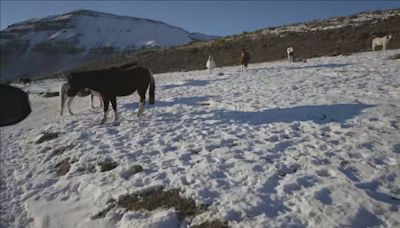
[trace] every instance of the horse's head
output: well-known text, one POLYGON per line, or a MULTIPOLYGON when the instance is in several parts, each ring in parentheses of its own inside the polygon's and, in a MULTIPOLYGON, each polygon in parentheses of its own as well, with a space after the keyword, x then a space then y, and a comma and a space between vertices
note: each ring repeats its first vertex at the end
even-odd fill
POLYGON ((392 36, 389 32, 388 36, 388 40, 389 40, 393 37, 392 36))

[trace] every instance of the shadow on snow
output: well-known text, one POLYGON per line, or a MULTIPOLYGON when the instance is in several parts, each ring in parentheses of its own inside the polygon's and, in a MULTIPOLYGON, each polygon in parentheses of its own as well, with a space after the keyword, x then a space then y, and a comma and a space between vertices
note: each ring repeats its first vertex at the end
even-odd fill
POLYGON ((373 105, 359 104, 335 104, 331 105, 316 105, 302 106, 280 109, 281 108, 269 109, 258 112, 225 111, 224 110, 216 111, 216 116, 221 120, 225 122, 244 123, 255 125, 267 124, 279 122, 291 123, 297 121, 312 121, 319 124, 334 122, 345 124, 344 123, 348 120, 353 118, 361 113, 363 109, 373 107, 373 105))
POLYGON ((176 84, 162 85, 161 88, 167 90, 165 89, 170 89, 187 86, 192 86, 196 87, 205 86, 211 83, 218 81, 227 80, 224 78, 218 78, 220 79, 204 80, 193 80, 195 79, 186 80, 185 83, 181 84, 176 84))

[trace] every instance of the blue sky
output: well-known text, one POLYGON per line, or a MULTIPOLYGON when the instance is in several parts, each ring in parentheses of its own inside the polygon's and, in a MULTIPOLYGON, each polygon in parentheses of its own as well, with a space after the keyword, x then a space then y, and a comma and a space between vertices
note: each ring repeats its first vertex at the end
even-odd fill
POLYGON ((64 13, 74 10, 81 9, 87 9, 127 16, 143 17, 162 21, 172 25, 178 26, 190 32, 199 32, 216 35, 225 35, 236 34, 246 31, 248 32, 263 28, 318 19, 322 19, 334 16, 341 16, 350 15, 359 12, 385 9, 400 8, 400 1, 323 1, 53 1, 7 1, 1 0, 1 29, 5 29, 8 25, 28 19, 64 13))

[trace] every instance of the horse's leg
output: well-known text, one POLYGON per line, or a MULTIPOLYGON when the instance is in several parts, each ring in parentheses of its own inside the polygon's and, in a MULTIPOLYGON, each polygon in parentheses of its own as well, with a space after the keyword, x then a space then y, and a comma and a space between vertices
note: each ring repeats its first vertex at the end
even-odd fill
POLYGON ((91 92, 90 96, 91 110, 94 110, 95 106, 94 108, 94 101, 93 103, 94 99, 94 96, 91 92))
POLYGON ((100 103, 100 108, 103 107, 104 107, 104 102, 100 94, 98 96, 100 103))
POLYGON ((67 97, 64 93, 60 91, 60 116, 63 116, 63 112, 66 98, 67 97))
POLYGON ((104 112, 102 122, 101 120, 100 124, 104 124, 105 123, 107 119, 107 115, 109 106, 109 101, 110 101, 108 97, 104 96, 102 96, 103 104, 104 104, 103 108, 104 112))
POLYGON ((139 110, 137 115, 138 117, 142 115, 144 111, 145 99, 146 101, 145 95, 146 89, 143 91, 138 90, 140 91, 138 91, 140 98, 140 103, 139 110))
POLYGON ((112 107, 114 111, 115 116, 114 121, 114 125, 119 125, 119 120, 118 122, 119 117, 117 112, 117 108, 116 97, 114 96, 110 98, 110 101, 112 105, 112 107))
POLYGON ((67 108, 70 115, 74 115, 74 113, 72 113, 71 108, 72 101, 74 100, 74 97, 68 97, 67 100, 68 98, 67 104, 67 108))
MULTIPOLYGON (((92 90, 91 94, 93 97, 93 101, 95 96, 96 97, 99 99, 100 106, 99 106, 100 108, 104 107, 102 96, 100 93, 93 91, 92 90)), ((93 106, 94 108, 94 103, 93 106)))

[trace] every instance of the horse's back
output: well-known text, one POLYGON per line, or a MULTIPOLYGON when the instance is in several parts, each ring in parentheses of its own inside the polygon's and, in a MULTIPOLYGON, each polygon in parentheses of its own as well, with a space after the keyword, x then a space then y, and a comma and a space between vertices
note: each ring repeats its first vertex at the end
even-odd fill
POLYGON ((151 81, 152 76, 149 70, 145 68, 137 66, 122 69, 114 68, 92 71, 80 72, 71 74, 70 78, 71 82, 76 83, 82 88, 88 88, 92 90, 96 91, 102 94, 110 96, 126 96, 131 94, 137 90, 147 89, 151 81))
POLYGON ((107 71, 103 72, 102 77, 103 82, 104 82, 106 93, 112 94, 118 96, 126 96, 131 94, 137 90, 143 90, 147 89, 151 81, 151 74, 149 70, 145 68, 141 67, 132 67, 127 69, 119 70, 115 70, 107 71))

